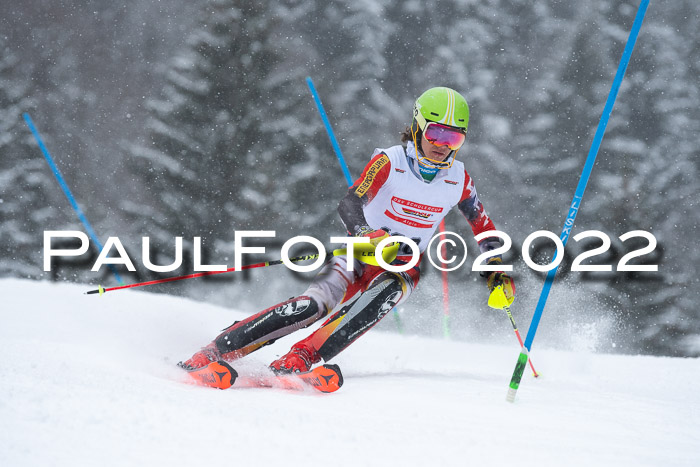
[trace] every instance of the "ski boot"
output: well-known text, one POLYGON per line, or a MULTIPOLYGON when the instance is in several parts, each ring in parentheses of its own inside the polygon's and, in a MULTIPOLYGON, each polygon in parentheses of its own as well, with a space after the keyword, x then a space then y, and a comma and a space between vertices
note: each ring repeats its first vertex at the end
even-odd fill
POLYGON ((177 365, 186 370, 190 371, 202 368, 213 362, 221 360, 222 358, 221 354, 217 348, 214 341, 195 354, 189 359, 184 362, 179 362, 177 365))
POLYGON ((294 372, 306 372, 310 370, 313 364, 320 362, 321 358, 313 347, 307 344, 307 338, 292 346, 289 352, 280 358, 272 362, 269 367, 276 374, 286 374, 294 372))

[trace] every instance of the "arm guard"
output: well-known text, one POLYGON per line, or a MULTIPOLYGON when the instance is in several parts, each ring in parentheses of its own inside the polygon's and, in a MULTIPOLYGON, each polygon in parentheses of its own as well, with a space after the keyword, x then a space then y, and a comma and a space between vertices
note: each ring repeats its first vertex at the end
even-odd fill
POLYGON ((355 195, 354 189, 351 188, 341 200, 338 207, 338 212, 343 223, 347 231, 352 235, 357 235, 363 230, 370 229, 363 211, 363 199, 355 195))

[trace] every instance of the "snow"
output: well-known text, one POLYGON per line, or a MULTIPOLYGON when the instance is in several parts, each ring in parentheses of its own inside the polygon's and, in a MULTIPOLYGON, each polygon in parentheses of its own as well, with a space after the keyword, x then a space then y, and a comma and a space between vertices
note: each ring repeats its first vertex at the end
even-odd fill
MULTIPOLYGON (((287 392, 269 389, 233 389, 222 391, 187 384, 175 364, 211 340, 220 329, 248 314, 176 297, 124 290, 100 296, 82 294, 95 287, 6 279, 0 281, 3 300, 0 345, 4 371, 0 381, 0 465, 4 466, 257 465, 307 466, 314 464, 341 466, 384 465, 411 466, 444 465, 591 466, 700 466, 699 360, 585 353, 533 348, 532 358, 542 378, 524 377, 515 405, 504 402, 508 384, 519 351, 514 336, 512 347, 449 341, 372 331, 335 359, 345 375, 345 384, 337 393, 326 395, 287 392)), ((304 331, 258 351, 234 366, 242 371, 259 368, 287 349, 304 331)))

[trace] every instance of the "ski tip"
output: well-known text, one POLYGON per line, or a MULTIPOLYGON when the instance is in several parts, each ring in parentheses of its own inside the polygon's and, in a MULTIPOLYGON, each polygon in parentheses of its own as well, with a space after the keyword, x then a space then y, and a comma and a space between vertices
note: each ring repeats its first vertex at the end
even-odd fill
POLYGON ((325 364, 312 370, 306 374, 313 375, 313 378, 307 378, 307 383, 313 386, 317 390, 324 393, 329 393, 337 391, 342 386, 344 381, 340 367, 336 364, 325 364))
POLYGON ((188 374, 197 384, 220 389, 226 389, 232 386, 239 374, 227 363, 220 360, 203 367, 195 369, 190 369, 181 362, 177 365, 186 370, 188 374))
POLYGON ((324 367, 333 371, 337 374, 338 378, 338 382, 337 383, 338 388, 342 387, 342 386, 344 382, 343 376, 339 366, 336 364, 323 364, 324 367))
POLYGON ((230 375, 230 382, 229 386, 233 385, 233 384, 238 377, 238 374, 236 370, 226 362, 222 360, 218 360, 220 361, 214 362, 218 368, 219 367, 226 369, 230 375))

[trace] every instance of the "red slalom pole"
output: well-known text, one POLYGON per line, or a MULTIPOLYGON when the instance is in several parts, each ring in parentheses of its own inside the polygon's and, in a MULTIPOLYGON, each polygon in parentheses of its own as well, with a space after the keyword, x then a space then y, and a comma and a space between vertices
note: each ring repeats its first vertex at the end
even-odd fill
MULTIPOLYGON (((504 305, 504 309, 506 312, 510 320, 513 327, 519 343, 522 349, 523 345, 523 341, 520 333, 515 322, 509 307, 504 305)), ((531 359, 528 359, 529 367, 530 365, 534 377, 538 377, 540 376, 535 369, 531 359)))
MULTIPOLYGON (((84 293, 86 294, 97 294, 101 295, 107 292, 129 288, 132 288, 163 283, 195 278, 205 276, 236 271, 236 268, 229 268, 222 271, 209 271, 174 277, 132 284, 106 288, 100 286, 96 289, 84 293)), ((282 264, 282 259, 243 266, 239 270, 245 270, 282 264)), ((290 258, 289 261, 296 262, 319 258, 319 254, 314 254, 290 258)))
MULTIPOLYGON (((507 299, 503 290, 503 285, 499 285, 494 287, 489 297, 488 306, 492 308, 505 311, 511 323, 521 348, 523 348, 523 340, 515 322, 514 318, 510 310, 508 298, 507 299)), ((534 378, 539 376, 535 369, 531 359, 527 359, 532 370, 534 378)), ((525 365, 523 362, 523 368, 525 365)))
MULTIPOLYGON (((449 293, 448 272, 446 269, 446 264, 442 261, 443 270, 441 270, 443 294, 443 330, 445 339, 450 337, 449 312, 449 293)), ((441 259, 444 259, 446 255, 446 246, 442 242, 440 251, 441 259)), ((439 225, 439 231, 442 236, 445 232, 445 222, 443 218, 439 225)))

